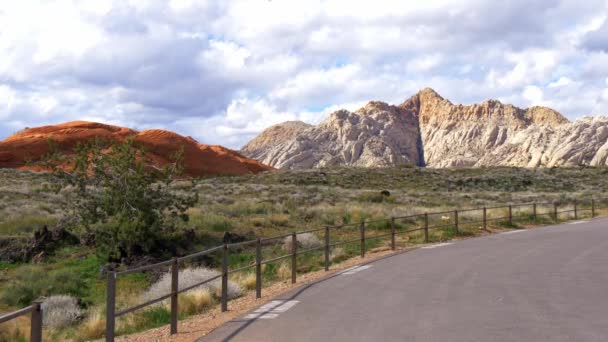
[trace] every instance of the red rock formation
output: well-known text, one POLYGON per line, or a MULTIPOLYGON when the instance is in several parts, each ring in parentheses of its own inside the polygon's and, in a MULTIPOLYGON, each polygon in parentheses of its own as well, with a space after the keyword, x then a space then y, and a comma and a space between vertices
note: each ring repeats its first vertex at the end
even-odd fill
POLYGON ((78 143, 89 141, 97 137, 110 141, 123 141, 129 137, 133 137, 137 145, 145 150, 147 158, 156 166, 161 166, 170 162, 175 154, 183 147, 184 153, 183 159, 185 175, 193 177, 219 175, 239 175, 272 170, 273 168, 243 156, 235 151, 223 147, 200 144, 191 137, 185 137, 169 131, 154 129, 140 132, 126 128, 91 122, 76 121, 55 125, 45 126, 23 130, 9 137, 0 143, 0 167, 5 168, 32 169, 39 169, 35 166, 28 165, 28 161, 37 161, 50 150, 49 140, 53 140, 60 151, 68 156, 73 153, 75 148, 78 143))

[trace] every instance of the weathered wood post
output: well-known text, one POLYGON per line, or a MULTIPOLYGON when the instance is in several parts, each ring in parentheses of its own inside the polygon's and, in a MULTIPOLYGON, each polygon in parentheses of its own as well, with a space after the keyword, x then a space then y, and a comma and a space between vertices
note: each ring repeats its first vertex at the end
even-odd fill
POLYGON ((485 207, 483 207, 483 229, 486 230, 487 228, 487 208, 485 207))
POLYGON ((222 278, 221 287, 221 312, 225 312, 228 311, 228 255, 229 251, 228 244, 224 244, 222 259, 222 275, 221 280, 222 278))
POLYGON ((591 205, 592 217, 595 217, 595 203, 593 198, 591 198, 591 205))
POLYGON ((554 203, 554 219, 557 223, 558 221, 558 204, 556 203, 554 203))
POLYGON ((33 304, 33 309, 31 312, 30 342, 42 342, 42 313, 41 302, 35 301, 33 304))
POLYGON ((260 299, 262 294, 262 274, 261 270, 262 266, 262 261, 261 238, 258 238, 256 242, 256 299, 260 299))
POLYGON ((535 201, 533 204, 533 220, 536 221, 537 219, 537 204, 535 201))
POLYGON ((508 213, 509 225, 511 226, 513 225, 512 214, 512 207, 511 203, 508 207, 508 213))
POLYGON ((360 230, 361 238, 360 236, 361 244, 361 251, 360 255, 362 259, 363 257, 364 259, 366 251, 365 246, 365 221, 362 221, 360 226, 360 230))
POLYGON ((455 229, 457 236, 459 232, 459 215, 458 210, 455 210, 454 213, 455 229))
POLYGON ((325 250, 324 261, 325 271, 329 271, 330 257, 330 230, 329 226, 325 226, 325 250))
POLYGON ((106 342, 113 342, 115 334, 115 301, 116 279, 116 274, 113 270, 108 270, 107 273, 106 306, 106 342))
POLYGON ((391 221, 391 250, 393 250, 393 252, 396 248, 396 230, 395 219, 396 218, 392 217, 390 223, 391 221))
POLYGON ((171 274, 172 278, 171 285, 171 290, 170 305, 171 309, 170 332, 171 335, 177 334, 178 312, 178 283, 179 279, 178 262, 178 258, 174 257, 171 266, 171 274))
POLYGON ((428 233, 429 228, 428 213, 425 213, 424 216, 424 242, 427 243, 429 242, 429 231, 428 233))
POLYGON ((577 204, 577 200, 574 200, 574 219, 577 220, 578 218, 577 204))
POLYGON ((292 269, 291 280, 292 284, 296 284, 297 260, 297 249, 298 245, 297 240, 297 233, 293 231, 292 236, 292 269))

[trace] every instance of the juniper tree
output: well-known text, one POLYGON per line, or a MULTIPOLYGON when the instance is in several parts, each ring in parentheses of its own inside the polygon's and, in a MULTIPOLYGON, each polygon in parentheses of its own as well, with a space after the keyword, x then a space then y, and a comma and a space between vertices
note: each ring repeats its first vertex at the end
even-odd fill
POLYGON ((175 154, 171 163, 160 167, 155 166, 147 159, 145 151, 131 139, 121 142, 108 143, 97 139, 90 142, 79 144, 75 149, 75 154, 72 160, 57 151, 56 145, 51 143, 51 151, 43 160, 43 164, 51 169, 56 181, 56 190, 67 187, 72 188, 67 210, 71 229, 81 236, 92 236, 97 247, 108 252, 111 259, 119 260, 121 258, 149 252, 176 231, 177 220, 188 221, 187 211, 198 201, 198 194, 194 189, 194 181, 189 189, 177 191, 171 190, 171 185, 183 171, 182 159, 183 149, 175 154))

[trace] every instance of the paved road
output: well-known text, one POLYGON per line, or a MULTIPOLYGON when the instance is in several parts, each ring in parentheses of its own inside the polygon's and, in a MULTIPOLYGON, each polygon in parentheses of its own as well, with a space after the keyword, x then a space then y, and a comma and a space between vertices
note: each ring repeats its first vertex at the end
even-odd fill
POLYGON ((372 267, 345 275, 338 275, 278 297, 285 300, 298 300, 271 315, 272 319, 238 319, 223 325, 201 341, 479 341, 608 341, 608 219, 596 219, 588 222, 555 226, 460 241, 430 249, 419 249, 371 263, 372 267))

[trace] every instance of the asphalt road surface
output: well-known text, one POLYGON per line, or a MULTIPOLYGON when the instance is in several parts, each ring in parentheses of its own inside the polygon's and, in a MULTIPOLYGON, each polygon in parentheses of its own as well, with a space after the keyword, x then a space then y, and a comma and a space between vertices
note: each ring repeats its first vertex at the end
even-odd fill
POLYGON ((333 276, 278 297, 278 301, 221 326, 200 341, 468 341, 608 341, 608 218, 499 234, 411 251, 370 263, 370 267, 333 276))

